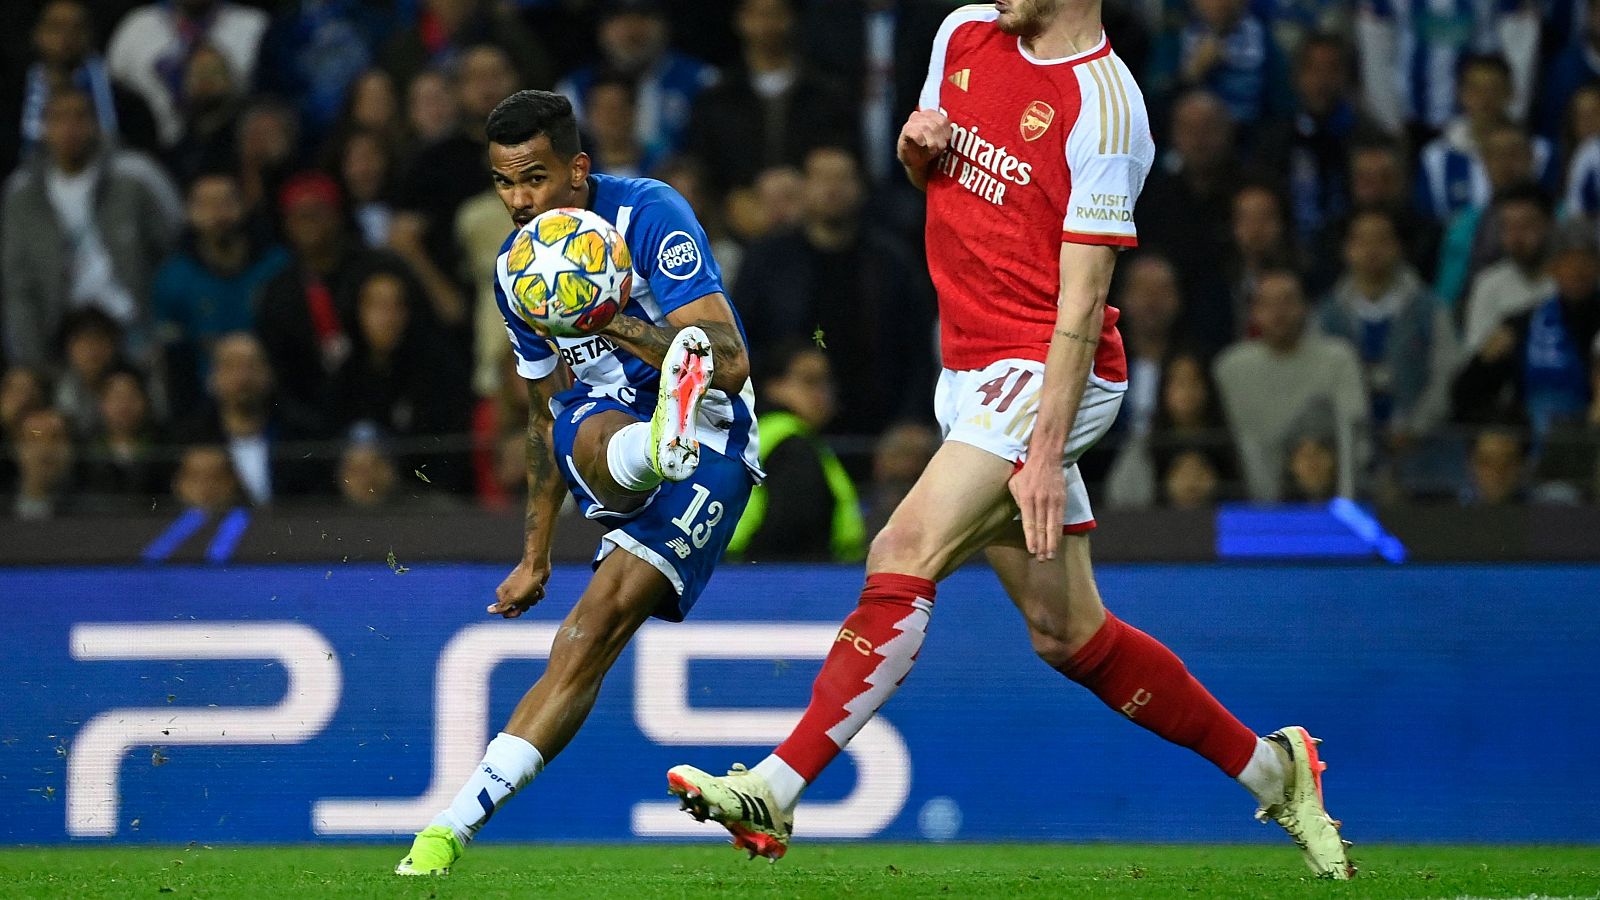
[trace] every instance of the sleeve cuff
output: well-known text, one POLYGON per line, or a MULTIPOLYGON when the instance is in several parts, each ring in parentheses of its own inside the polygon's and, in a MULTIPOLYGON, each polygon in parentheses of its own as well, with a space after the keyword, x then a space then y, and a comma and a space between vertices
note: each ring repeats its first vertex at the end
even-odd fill
POLYGON ((1112 246, 1127 248, 1133 248, 1138 246, 1138 239, 1136 234, 1121 234, 1086 232, 1067 230, 1062 231, 1062 243, 1069 243, 1112 246))
POLYGON ((559 358, 553 354, 542 359, 530 362, 517 353, 516 358, 518 374, 526 380, 540 380, 550 375, 555 369, 559 358))

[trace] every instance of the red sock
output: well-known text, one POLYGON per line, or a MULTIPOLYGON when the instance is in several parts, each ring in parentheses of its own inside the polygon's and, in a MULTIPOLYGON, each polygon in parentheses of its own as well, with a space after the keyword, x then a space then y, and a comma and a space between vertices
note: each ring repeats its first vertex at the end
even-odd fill
POLYGON ((1107 612, 1104 625, 1060 671, 1139 725, 1176 744, 1193 750, 1232 777, 1237 777, 1250 760, 1258 738, 1221 705, 1188 671, 1179 657, 1158 641, 1107 612))
POLYGON ((907 675, 923 642, 935 592, 935 584, 927 579, 897 574, 880 573, 868 575, 857 609, 845 620, 813 686, 811 703, 790 736, 774 752, 808 782, 812 782, 892 695, 907 675))

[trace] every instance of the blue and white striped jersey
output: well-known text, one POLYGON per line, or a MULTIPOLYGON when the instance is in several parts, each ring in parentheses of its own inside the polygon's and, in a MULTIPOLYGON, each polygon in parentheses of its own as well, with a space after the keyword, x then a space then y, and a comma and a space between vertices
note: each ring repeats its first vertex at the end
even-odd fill
MULTIPOLYGON (((1504 46, 1506 17, 1529 10, 1528 0, 1363 0, 1363 12, 1394 27, 1397 58, 1384 64, 1394 78, 1406 120, 1441 129, 1456 112, 1455 79, 1461 59, 1471 53, 1495 53, 1507 56, 1513 71, 1513 81, 1518 84, 1516 105, 1525 112, 1520 60, 1523 48, 1504 46)), ((1530 17, 1528 23, 1536 29, 1538 19, 1530 17)))
MULTIPOLYGON (((590 177, 589 209, 615 224, 631 252, 634 278, 629 302, 622 312, 656 325, 667 326, 669 313, 710 294, 725 293, 720 268, 708 252, 709 240, 684 198, 664 182, 643 178, 620 178, 597 174, 590 177)), ((604 336, 543 338, 510 309, 507 256, 516 231, 511 232, 502 246, 496 263, 495 295, 515 351, 518 373, 529 380, 547 377, 564 360, 585 390, 568 394, 613 397, 648 419, 653 411, 661 373, 604 336)), ((748 379, 739 395, 711 389, 702 404, 698 440, 721 454, 744 461, 754 474, 759 472, 754 390, 748 379)))

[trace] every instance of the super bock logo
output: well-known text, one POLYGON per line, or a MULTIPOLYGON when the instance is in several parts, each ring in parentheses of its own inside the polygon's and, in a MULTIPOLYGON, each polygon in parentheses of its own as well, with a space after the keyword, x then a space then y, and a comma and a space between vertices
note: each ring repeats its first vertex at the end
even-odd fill
POLYGON ((1048 104, 1038 99, 1030 102, 1023 112, 1020 123, 1021 132, 1025 141, 1032 142, 1043 136, 1053 121, 1055 110, 1048 104))
POLYGON ((686 280, 699 272, 702 262, 700 250, 692 237, 684 231, 673 231, 663 240, 658 251, 658 263, 660 271, 666 276, 675 280, 686 280))

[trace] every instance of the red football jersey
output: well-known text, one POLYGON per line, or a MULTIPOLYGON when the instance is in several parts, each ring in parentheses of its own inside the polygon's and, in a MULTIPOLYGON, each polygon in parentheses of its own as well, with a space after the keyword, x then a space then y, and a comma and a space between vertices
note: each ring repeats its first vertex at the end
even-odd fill
MULTIPOLYGON (((1032 58, 1019 39, 998 29, 996 9, 986 3, 953 11, 938 32, 919 106, 940 109, 953 123, 952 145, 931 168, 927 186, 927 256, 939 300, 943 365, 953 370, 979 369, 1003 357, 1045 361, 1057 314, 1061 242, 1133 247, 1137 242, 1132 209, 1153 162, 1154 146, 1141 91, 1104 36, 1094 49, 1056 61, 1032 58)), ((1126 361, 1117 327, 1118 310, 1107 307, 1092 378, 1118 390, 1126 383, 1126 361)))

